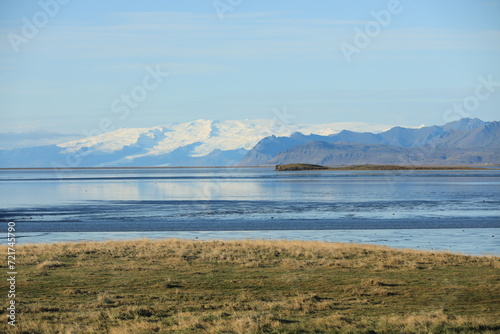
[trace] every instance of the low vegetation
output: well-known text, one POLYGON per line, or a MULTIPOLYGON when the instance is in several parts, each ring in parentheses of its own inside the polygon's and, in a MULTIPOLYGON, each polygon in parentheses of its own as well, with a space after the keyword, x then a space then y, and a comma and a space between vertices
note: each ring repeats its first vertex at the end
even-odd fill
MULTIPOLYGON (((351 244, 289 241, 194 241, 169 239, 157 241, 147 240, 24 245, 17 247, 17 326, 11 330, 5 321, 7 302, 5 298, 0 312, 3 320, 0 326, 0 333, 429 333, 492 333, 500 331, 500 258, 492 256, 468 256, 442 252, 426 252, 411 250, 398 250, 380 246, 351 244)), ((2 290, 6 295, 7 287, 4 279, 2 290)))
POLYGON ((328 169, 328 167, 320 166, 321 165, 307 164, 298 163, 294 164, 276 165, 275 168, 276 171, 287 171, 306 170, 323 170, 328 169))
POLYGON ((276 165, 275 170, 278 171, 317 170, 404 170, 468 170, 472 170, 483 169, 478 167, 462 166, 421 166, 399 165, 360 165, 337 167, 328 167, 319 165, 307 164, 297 163, 293 164, 276 165))

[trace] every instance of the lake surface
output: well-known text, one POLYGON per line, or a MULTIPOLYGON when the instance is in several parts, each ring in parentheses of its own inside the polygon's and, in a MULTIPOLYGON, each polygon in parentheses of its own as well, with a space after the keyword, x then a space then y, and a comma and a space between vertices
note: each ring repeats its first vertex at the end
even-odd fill
POLYGON ((448 171, 328 171, 276 172, 270 168, 152 168, 146 169, 16 170, 0 170, 0 218, 4 232, 8 221, 15 221, 21 242, 51 242, 55 241, 177 237, 206 239, 257 238, 366 242, 383 244, 391 246, 427 249, 447 249, 473 254, 500 254, 500 170, 448 171))

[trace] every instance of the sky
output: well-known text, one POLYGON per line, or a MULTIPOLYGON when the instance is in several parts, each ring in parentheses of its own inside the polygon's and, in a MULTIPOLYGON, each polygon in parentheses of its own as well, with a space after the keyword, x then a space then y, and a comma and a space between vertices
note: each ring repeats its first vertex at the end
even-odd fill
POLYGON ((229 120, 248 119, 271 119, 276 109, 286 109, 294 123, 314 124, 340 122, 360 122, 408 126, 439 125, 464 117, 476 117, 486 121, 499 120, 500 102, 500 0, 373 0, 369 1, 225 0, 143 1, 51 0, 30 1, 0 0, 0 134, 36 139, 80 137, 89 129, 101 128, 103 132, 115 128, 150 127, 199 119, 229 120))

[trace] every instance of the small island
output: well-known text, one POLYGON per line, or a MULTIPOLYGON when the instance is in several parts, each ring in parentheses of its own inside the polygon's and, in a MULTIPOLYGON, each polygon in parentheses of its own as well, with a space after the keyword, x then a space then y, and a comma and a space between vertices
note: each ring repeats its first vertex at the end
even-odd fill
POLYGON ((294 171, 317 170, 388 170, 386 171, 395 170, 476 170, 481 169, 480 167, 460 166, 425 166, 391 165, 372 165, 368 164, 364 165, 359 165, 336 167, 329 167, 313 164, 296 163, 290 164, 276 165, 275 170, 278 171, 294 171))
POLYGON ((311 164, 296 163, 294 164, 276 165, 275 170, 278 171, 293 171, 312 170, 326 170, 330 168, 324 166, 311 164))

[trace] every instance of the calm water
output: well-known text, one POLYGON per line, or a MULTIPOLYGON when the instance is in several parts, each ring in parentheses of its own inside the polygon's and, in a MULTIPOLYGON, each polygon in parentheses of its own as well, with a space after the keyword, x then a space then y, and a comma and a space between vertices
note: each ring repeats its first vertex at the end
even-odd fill
POLYGON ((339 241, 373 242, 403 247, 449 249, 471 253, 500 253, 499 235, 495 235, 500 225, 500 170, 472 171, 353 171, 276 172, 271 168, 250 168, 220 169, 216 168, 180 169, 127 169, 69 170, 56 172, 52 170, 0 170, 0 215, 2 229, 6 231, 6 221, 15 221, 21 237, 27 242, 41 242, 84 239, 148 237, 229 238, 278 238, 339 241))

